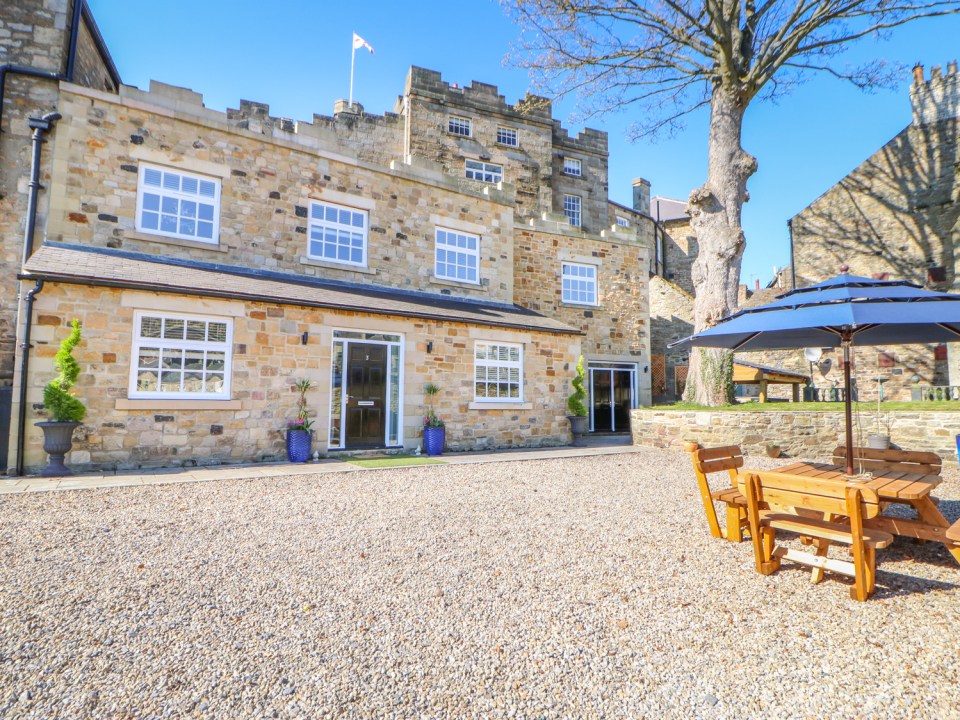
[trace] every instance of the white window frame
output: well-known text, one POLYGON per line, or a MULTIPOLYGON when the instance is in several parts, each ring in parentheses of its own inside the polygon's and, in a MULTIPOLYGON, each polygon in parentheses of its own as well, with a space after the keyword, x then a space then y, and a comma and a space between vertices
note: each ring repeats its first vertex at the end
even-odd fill
POLYGON ((212 245, 219 245, 221 200, 221 179, 180 169, 140 162, 139 166, 137 192, 137 202, 135 226, 137 231, 142 233, 212 245), (201 222, 212 222, 212 233, 210 239, 193 234, 179 232, 179 222, 184 219, 191 220, 197 225, 201 222), (160 210, 165 206, 165 200, 177 202, 178 231, 162 230, 161 225, 163 215, 170 216, 174 213, 164 213, 160 210), (200 219, 199 206, 193 217, 180 215, 182 201, 213 206, 213 219, 200 219), (197 183, 198 190, 195 194, 166 187, 163 174, 179 177, 178 185, 182 186, 183 178, 197 183), (146 175, 148 171, 162 173, 160 186, 146 185, 146 175), (157 195, 160 199, 157 211, 144 207, 146 194, 157 195), (158 215, 158 225, 156 229, 144 226, 144 212, 158 215), (198 194, 202 184, 212 183, 214 187, 214 196, 198 194))
POLYGON ((472 137, 472 120, 461 116, 450 115, 448 119, 448 133, 461 137, 472 137))
MULTIPOLYGON (((561 265, 561 299, 563 303, 568 304, 597 306, 599 301, 598 269, 596 265, 585 263, 569 262, 563 261, 561 265), (577 283, 588 282, 592 281, 592 300, 583 300, 567 298, 567 280, 577 283), (586 270, 590 272, 586 275, 568 273, 568 269, 586 270)), ((580 292, 579 287, 576 292, 580 292)))
POLYGON ((618 215, 615 218, 615 225, 622 227, 630 227, 630 223, 628 219, 625 218, 618 215))
POLYGON ((475 285, 480 285, 480 249, 481 237, 476 234, 444 227, 437 227, 435 233, 434 278, 475 285), (446 253, 452 252, 465 255, 468 262, 465 266, 468 272, 471 268, 469 261, 472 259, 474 264, 474 279, 461 278, 456 275, 440 274, 440 255, 441 249, 445 254, 444 265, 461 266, 458 262, 451 263, 446 258, 446 253), (449 235, 456 240, 463 238, 468 244, 470 239, 474 240, 475 248, 471 250, 467 244, 461 245, 458 243, 452 245, 449 241, 449 235), (441 242, 441 232, 445 236, 441 242))
POLYGON ((580 159, 569 157, 564 157, 563 162, 563 173, 568 176, 581 177, 582 175, 582 163, 580 159))
POLYGON ((484 162, 479 160, 465 159, 465 176, 470 179, 493 184, 499 183, 503 181, 503 166, 498 164, 484 162))
MULTIPOLYGON (((523 369, 524 349, 522 344, 491 341, 476 340, 474 346, 474 401, 480 403, 518 403, 523 402, 524 392, 524 373, 523 369), (483 367, 511 370, 518 369, 518 397, 498 397, 478 396, 476 392, 477 378, 477 369, 483 367), (482 359, 477 357, 478 350, 482 347, 486 348, 493 347, 502 347, 518 350, 518 361, 482 359)), ((490 380, 486 378, 485 383, 490 384, 490 380)))
POLYGON ((519 134, 517 129, 501 126, 497 126, 497 136, 496 140, 497 144, 509 147, 519 147, 519 134))
MULTIPOLYGON (((233 319, 228 317, 162 312, 146 310, 135 310, 132 334, 128 399, 190 400, 195 399, 218 400, 229 400, 231 396, 231 386, 233 343, 233 319), (137 378, 139 367, 140 350, 147 347, 159 347, 162 353, 163 349, 178 350, 198 350, 224 352, 223 389, 219 392, 179 392, 145 391, 137 389, 137 378), (192 321, 225 323, 226 327, 226 338, 224 342, 141 337, 141 324, 144 317, 188 322, 192 321)), ((161 372, 163 368, 157 367, 157 373, 161 372)))
POLYGON ((582 198, 577 195, 564 194, 563 199, 563 211, 568 220, 569 224, 576 227, 582 227, 582 198))
MULTIPOLYGON (((350 266, 367 268, 368 258, 369 236, 369 214, 368 210, 320 200, 312 200, 308 212, 307 245, 306 252, 308 258, 320 261, 350 266), (337 232, 337 248, 341 248, 340 237, 340 232, 346 232, 355 233, 359 229, 362 236, 361 261, 356 261, 349 259, 332 258, 322 254, 313 254, 312 249, 312 244, 317 241, 322 245, 326 244, 323 236, 323 229, 332 229, 337 232), (339 218, 335 221, 325 219, 326 209, 332 209, 338 213, 345 212, 361 216, 363 222, 361 226, 341 222, 339 218), (324 218, 318 218, 314 215, 316 208, 323 208, 324 218), (313 237, 315 230, 319 230, 322 238, 313 237)), ((352 256, 353 247, 352 242, 346 247, 352 256)))

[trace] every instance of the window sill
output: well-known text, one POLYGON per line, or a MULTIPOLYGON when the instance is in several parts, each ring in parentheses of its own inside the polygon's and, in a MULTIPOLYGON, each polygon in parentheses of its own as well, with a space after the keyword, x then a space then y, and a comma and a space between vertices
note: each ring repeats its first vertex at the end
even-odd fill
POLYGON ((214 400, 192 399, 173 400, 153 399, 116 399, 115 410, 237 410, 241 409, 241 400, 214 400))
POLYGON ((480 283, 476 283, 439 278, 435 276, 431 276, 430 281, 431 284, 442 285, 480 291, 487 292, 487 288, 480 283))
POLYGON ((200 249, 214 252, 227 253, 229 248, 219 243, 211 243, 174 238, 137 231, 124 230, 124 238, 175 246, 182 247, 200 249))
POLYGON ((468 404, 468 409, 473 410, 498 410, 505 411, 528 410, 533 410, 533 402, 481 402, 475 401, 468 404))
POLYGON ((560 307, 567 307, 571 308, 580 309, 603 310, 603 306, 599 304, 580 303, 576 303, 566 302, 561 301, 559 304, 560 307))
POLYGON ((301 264, 316 267, 373 275, 377 275, 377 270, 364 266, 354 265, 321 260, 305 256, 301 256, 299 260, 301 264))

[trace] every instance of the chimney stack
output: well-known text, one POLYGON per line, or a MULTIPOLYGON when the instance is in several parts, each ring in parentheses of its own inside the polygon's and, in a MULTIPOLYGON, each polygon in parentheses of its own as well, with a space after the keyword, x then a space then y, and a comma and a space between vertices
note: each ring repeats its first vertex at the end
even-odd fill
POLYGON ((651 192, 651 185, 650 181, 643 178, 635 178, 632 183, 633 189, 633 208, 635 211, 645 215, 650 216, 651 192))
POLYGON ((919 83, 923 83, 925 79, 924 74, 924 66, 918 62, 912 69, 913 74, 914 82, 919 83))

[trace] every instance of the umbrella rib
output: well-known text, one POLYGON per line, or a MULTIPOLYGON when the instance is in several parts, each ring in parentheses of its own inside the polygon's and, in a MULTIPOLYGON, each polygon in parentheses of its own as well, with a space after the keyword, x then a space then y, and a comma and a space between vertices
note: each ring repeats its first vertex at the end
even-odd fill
POLYGON ((761 332, 757 332, 752 334, 747 338, 740 343, 731 348, 731 351, 735 352, 761 334, 761 332))
POLYGON ((957 330, 944 323, 935 323, 940 327, 945 330, 959 337, 960 337, 960 331, 957 330))

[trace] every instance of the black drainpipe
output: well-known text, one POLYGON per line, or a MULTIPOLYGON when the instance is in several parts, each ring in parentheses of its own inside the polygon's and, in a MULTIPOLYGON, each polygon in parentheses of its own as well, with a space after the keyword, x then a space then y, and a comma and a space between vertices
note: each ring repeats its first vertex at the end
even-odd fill
POLYGON ((33 308, 35 297, 42 291, 44 284, 44 279, 38 279, 34 287, 27 293, 25 301, 25 318, 24 339, 22 343, 19 396, 17 438, 16 448, 17 454, 16 475, 21 476, 24 472, 24 456, 26 411, 27 389, 27 377, 31 344, 30 343, 32 330, 33 308))
MULTIPOLYGON (((61 118, 60 113, 50 113, 40 118, 29 118, 29 127, 33 129, 32 144, 31 176, 29 181, 27 215, 22 261, 25 265, 32 254, 36 223, 38 191, 44 186, 40 183, 40 172, 42 145, 46 143, 45 134, 51 130, 54 122, 61 118)), ((16 475, 22 475, 24 464, 23 456, 25 433, 27 383, 32 325, 34 297, 43 289, 43 280, 37 280, 35 287, 27 293, 24 311, 26 315, 23 339, 21 346, 21 371, 20 376, 17 439, 17 458, 16 475)))
POLYGON ((789 241, 790 262, 791 280, 791 290, 795 290, 797 288, 796 283, 795 260, 794 249, 794 240, 792 222, 793 217, 787 221, 789 241))

